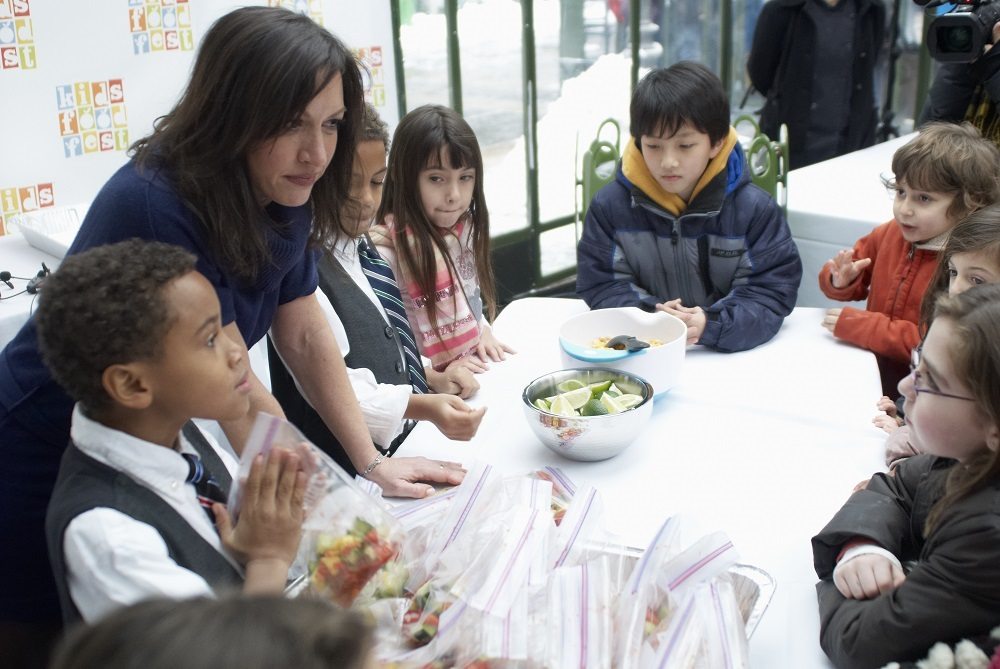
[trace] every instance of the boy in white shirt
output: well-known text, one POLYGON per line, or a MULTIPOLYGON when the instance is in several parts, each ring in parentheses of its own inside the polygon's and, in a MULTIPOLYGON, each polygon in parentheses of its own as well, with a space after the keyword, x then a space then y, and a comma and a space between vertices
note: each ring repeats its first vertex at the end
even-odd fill
POLYGON ((242 588, 244 592, 281 593, 300 538, 306 477, 297 456, 280 450, 254 461, 247 480, 239 520, 234 524, 224 505, 235 462, 189 422, 194 417, 228 421, 247 412, 249 399, 247 350, 223 332, 219 302, 212 286, 195 268, 196 257, 177 246, 131 240, 69 256, 46 283, 36 315, 40 349, 54 377, 76 401, 69 443, 45 520, 49 549, 65 620, 95 620, 114 609, 153 596, 180 598, 242 588))

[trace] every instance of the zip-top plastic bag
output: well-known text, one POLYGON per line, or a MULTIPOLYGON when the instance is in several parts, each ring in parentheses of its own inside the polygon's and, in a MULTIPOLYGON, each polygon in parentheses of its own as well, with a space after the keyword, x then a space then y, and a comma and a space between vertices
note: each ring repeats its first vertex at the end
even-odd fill
POLYGON ((572 500, 576 493, 577 488, 574 482, 558 467, 547 466, 532 473, 528 476, 550 482, 552 486, 551 507, 555 525, 560 525, 572 500))
POLYGON ((398 552, 403 538, 402 528, 387 512, 384 502, 361 490, 349 476, 328 456, 308 441, 293 425, 282 419, 259 412, 241 457, 240 464, 230 495, 230 506, 238 513, 243 483, 248 476, 251 463, 258 454, 267 454, 274 448, 284 448, 299 454, 309 477, 305 498, 306 516, 303 526, 303 534, 293 571, 304 567, 309 576, 309 591, 329 599, 342 606, 349 606, 372 576, 398 552))
POLYGON ((743 622, 732 586, 727 575, 721 575, 688 588, 680 598, 676 611, 660 638, 655 653, 648 645, 644 646, 641 666, 659 669, 694 669, 700 667, 710 667, 720 669, 746 669, 749 665, 747 642, 743 622))
POLYGON ((617 590, 611 580, 608 556, 602 556, 583 564, 554 569, 551 575, 548 596, 547 646, 545 666, 554 669, 568 669, 582 667, 610 667, 612 663, 613 641, 613 618, 611 614, 614 594, 617 590))
MULTIPOLYGON (((632 626, 620 640, 623 644, 620 666, 647 666, 651 658, 657 656, 661 645, 685 629, 689 621, 676 619, 682 613, 681 604, 686 606, 691 594, 701 586, 724 574, 738 560, 738 555, 729 538, 723 532, 716 532, 701 538, 690 547, 677 554, 661 553, 666 559, 657 560, 653 575, 646 570, 637 579, 642 583, 631 606, 624 600, 621 610, 632 626), (634 622, 641 617, 643 622, 641 635, 637 635, 634 622)), ((675 648, 671 657, 677 657, 675 648)))

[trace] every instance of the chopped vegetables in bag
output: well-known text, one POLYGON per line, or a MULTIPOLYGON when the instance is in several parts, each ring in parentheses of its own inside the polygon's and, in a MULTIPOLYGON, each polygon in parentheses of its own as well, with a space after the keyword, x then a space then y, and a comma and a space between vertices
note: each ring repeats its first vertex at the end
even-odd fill
POLYGON ((398 546, 385 540, 373 526, 357 517, 349 531, 342 535, 318 534, 315 541, 316 560, 310 564, 310 579, 314 590, 343 606, 349 606, 371 577, 389 560, 396 554, 398 546))
POLYGON ((421 646, 430 642, 437 635, 441 614, 450 607, 450 602, 444 601, 433 592, 431 583, 429 581, 419 588, 412 599, 409 607, 404 615, 402 628, 404 636, 414 645, 421 646))

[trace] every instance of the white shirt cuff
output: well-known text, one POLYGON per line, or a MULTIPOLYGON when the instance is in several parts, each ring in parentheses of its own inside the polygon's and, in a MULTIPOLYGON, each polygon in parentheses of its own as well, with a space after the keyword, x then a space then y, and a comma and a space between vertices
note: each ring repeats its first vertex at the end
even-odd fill
POLYGON ((851 560, 862 555, 868 555, 870 554, 879 555, 886 558, 902 571, 902 564, 896 556, 884 548, 873 544, 860 544, 849 549, 842 555, 833 572, 833 577, 836 578, 837 571, 845 564, 851 560))

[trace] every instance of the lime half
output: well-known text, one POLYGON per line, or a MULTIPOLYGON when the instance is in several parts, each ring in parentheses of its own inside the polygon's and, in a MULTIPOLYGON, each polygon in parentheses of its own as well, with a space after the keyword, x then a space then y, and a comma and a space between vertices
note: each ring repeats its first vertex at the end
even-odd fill
POLYGON ((609 390, 612 384, 612 380, 605 380, 607 381, 593 383, 588 386, 591 392, 592 398, 597 399, 605 392, 609 390))
POLYGON ((635 394, 624 394, 617 398, 616 398, 619 404, 625 409, 630 409, 636 406, 642 402, 642 397, 635 394))
POLYGON ((608 414, 608 410, 599 399, 591 399, 580 408, 580 416, 599 416, 608 414))
POLYGON ((586 387, 581 387, 562 394, 558 396, 566 400, 573 409, 578 409, 581 407, 592 398, 590 389, 586 387))
POLYGON ((585 386, 579 379, 569 379, 558 384, 556 388, 561 393, 565 393, 585 387, 585 386))
POLYGON ((611 395, 610 391, 601 396, 600 402, 602 403, 607 412, 612 414, 621 412, 625 410, 616 397, 611 395))
POLYGON ((550 412, 560 415, 567 416, 576 416, 578 415, 575 409, 566 398, 566 395, 557 395, 553 400, 550 407, 550 412))

